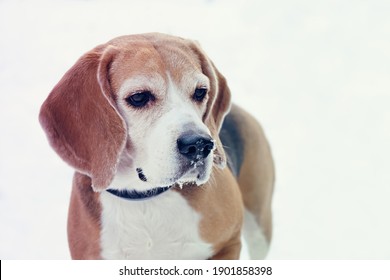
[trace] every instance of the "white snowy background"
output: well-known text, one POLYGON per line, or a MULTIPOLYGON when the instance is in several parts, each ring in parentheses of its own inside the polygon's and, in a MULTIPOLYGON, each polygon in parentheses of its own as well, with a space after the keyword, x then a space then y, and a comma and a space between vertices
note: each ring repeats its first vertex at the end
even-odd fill
POLYGON ((344 0, 314 1, 310 0, 194 1, 177 0, 161 1, 78 1, 63 0, 41 1, 0 0, 0 259, 69 259, 66 235, 66 220, 73 172, 51 149, 38 122, 39 107, 50 91, 63 75, 84 52, 119 35, 157 31, 198 40, 220 70, 227 78, 235 101, 253 114, 263 125, 271 144, 276 164, 277 178, 273 203, 274 217, 274 236, 268 259, 390 259, 390 0, 344 0))

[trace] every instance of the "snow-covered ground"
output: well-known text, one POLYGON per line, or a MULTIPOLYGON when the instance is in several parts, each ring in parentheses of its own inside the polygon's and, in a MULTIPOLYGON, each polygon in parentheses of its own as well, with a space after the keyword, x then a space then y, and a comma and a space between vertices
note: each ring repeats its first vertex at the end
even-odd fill
POLYGON ((66 236, 66 220, 72 175, 72 171, 50 148, 37 119, 39 107, 52 88, 79 56, 96 45, 119 35, 156 31, 197 39, 228 80, 236 102, 254 114, 263 125, 270 141, 276 162, 277 180, 273 204, 274 214, 274 238, 268 259, 390 259, 390 43, 390 0, 357 1, 353 0, 325 1, 300 0, 296 1, 226 1, 182 1, 178 0, 160 1, 98 1, 40 0, 30 1, 0 0, 0 259, 69 259, 66 236))

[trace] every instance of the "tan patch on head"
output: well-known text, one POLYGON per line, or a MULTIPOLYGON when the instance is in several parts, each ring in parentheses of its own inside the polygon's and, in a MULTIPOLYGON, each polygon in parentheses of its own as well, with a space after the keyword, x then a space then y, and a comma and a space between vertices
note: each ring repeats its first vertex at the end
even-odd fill
POLYGON ((166 79, 165 74, 167 72, 164 63, 157 52, 150 43, 145 42, 144 44, 138 43, 132 44, 121 50, 117 58, 113 62, 110 67, 109 77, 114 94, 117 93, 126 80, 133 77, 144 77, 146 82, 148 78, 153 79, 157 74, 166 79))

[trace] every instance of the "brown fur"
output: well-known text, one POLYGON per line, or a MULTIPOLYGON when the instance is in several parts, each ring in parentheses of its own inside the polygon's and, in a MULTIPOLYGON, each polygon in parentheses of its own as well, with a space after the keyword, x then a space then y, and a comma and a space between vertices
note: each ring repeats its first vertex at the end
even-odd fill
POLYGON ((91 187, 91 179, 87 176, 76 172, 74 178, 69 210, 68 229, 68 238, 70 249, 72 259, 100 259, 100 221, 101 207, 99 199, 99 194, 93 191, 91 187))

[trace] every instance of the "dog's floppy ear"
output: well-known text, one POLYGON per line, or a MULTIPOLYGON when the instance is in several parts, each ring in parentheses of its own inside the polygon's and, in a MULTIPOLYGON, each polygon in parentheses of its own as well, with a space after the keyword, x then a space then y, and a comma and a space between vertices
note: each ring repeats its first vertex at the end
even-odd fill
POLYGON ((97 191, 105 189, 111 182, 116 171, 119 156, 125 145, 127 132, 124 121, 117 111, 109 81, 109 67, 117 52, 115 47, 102 45, 87 53, 80 58, 72 68, 68 71, 54 88, 42 105, 39 117, 40 122, 47 135, 50 144, 60 157, 78 171, 91 177, 93 189, 97 191))
POLYGON ((192 50, 196 53, 199 58, 201 63, 202 71, 210 80, 209 99, 207 103, 207 108, 204 117, 204 121, 210 129, 213 137, 216 141, 217 146, 214 155, 214 161, 219 167, 224 168, 226 165, 226 156, 221 142, 219 138, 219 133, 223 122, 231 107, 231 94, 225 78, 218 70, 210 59, 205 54, 197 43, 192 44, 192 50))
POLYGON ((231 106, 231 95, 230 90, 227 84, 226 78, 220 73, 213 63, 212 63, 216 77, 217 83, 216 96, 213 103, 210 108, 212 117, 218 132, 219 133, 223 123, 225 117, 230 110, 231 106))

